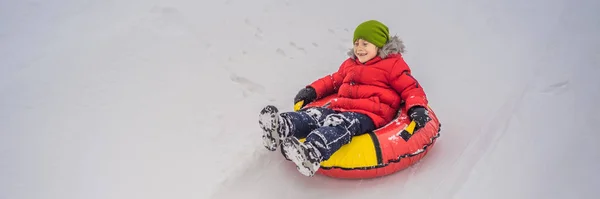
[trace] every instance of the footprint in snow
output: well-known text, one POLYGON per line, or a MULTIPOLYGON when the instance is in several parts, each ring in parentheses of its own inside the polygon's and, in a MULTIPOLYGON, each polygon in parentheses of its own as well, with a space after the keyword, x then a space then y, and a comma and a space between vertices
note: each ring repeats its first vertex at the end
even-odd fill
POLYGON ((263 94, 265 93, 265 89, 263 86, 248 79, 237 75, 233 73, 230 75, 230 79, 234 82, 238 84, 242 87, 244 91, 243 93, 246 98, 250 93, 263 94))
POLYGON ((280 49, 282 48, 277 48, 276 51, 277 53, 285 57, 286 55, 284 51, 285 50, 280 49))
POLYGON ((291 46, 300 51, 301 51, 306 54, 306 50, 302 47, 299 47, 296 43, 292 42, 290 42, 290 46, 291 46))
POLYGON ((568 91, 570 83, 569 80, 564 80, 550 85, 543 89, 542 90, 543 93, 560 94, 564 92, 568 91))

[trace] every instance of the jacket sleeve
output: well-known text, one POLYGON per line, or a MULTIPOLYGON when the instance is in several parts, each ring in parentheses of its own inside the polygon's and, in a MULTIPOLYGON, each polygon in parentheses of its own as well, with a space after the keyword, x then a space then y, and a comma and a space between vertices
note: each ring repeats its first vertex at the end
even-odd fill
POLYGON ((307 86, 309 86, 315 89, 315 90, 317 94, 317 99, 330 95, 337 92, 342 83, 345 76, 345 68, 346 62, 345 62, 339 67, 338 71, 318 79, 307 86))
POLYGON ((404 100, 407 110, 415 106, 420 106, 427 107, 428 103, 428 100, 425 93, 423 89, 416 79, 411 75, 411 71, 405 62, 401 59, 394 63, 394 65, 390 74, 390 85, 396 92, 400 94, 402 100, 404 100))

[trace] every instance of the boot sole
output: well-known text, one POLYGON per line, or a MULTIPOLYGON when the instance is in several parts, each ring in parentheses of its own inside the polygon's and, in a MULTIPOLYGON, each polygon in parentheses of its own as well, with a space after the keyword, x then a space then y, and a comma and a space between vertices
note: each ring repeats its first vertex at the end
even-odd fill
POLYGON ((277 131, 279 122, 276 117, 279 111, 275 106, 269 105, 262 109, 259 116, 259 125, 263 131, 262 140, 263 140, 263 144, 266 149, 270 151, 275 151, 280 143, 280 139, 277 131))
POLYGON ((300 143, 298 139, 292 136, 289 137, 282 142, 282 149, 284 153, 285 157, 286 157, 291 161, 295 163, 297 169, 302 175, 307 176, 313 176, 320 167, 318 163, 311 163, 308 159, 308 151, 304 144, 300 143))

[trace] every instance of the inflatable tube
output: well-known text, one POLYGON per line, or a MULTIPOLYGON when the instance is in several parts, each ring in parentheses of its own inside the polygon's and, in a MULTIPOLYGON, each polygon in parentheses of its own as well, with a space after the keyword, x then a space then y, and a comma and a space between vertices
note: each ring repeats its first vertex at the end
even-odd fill
MULTIPOLYGON (((439 135, 441 126, 431 107, 427 107, 432 120, 424 127, 413 133, 411 129, 411 122, 407 115, 407 110, 403 106, 400 113, 392 122, 376 130, 357 136, 353 137, 350 143, 343 146, 327 160, 321 163, 321 168, 316 172, 322 175, 336 178, 355 179, 375 178, 388 175, 404 169, 414 164, 423 158, 434 145, 439 135)), ((325 106, 331 99, 337 96, 334 94, 306 105, 303 109, 318 106, 325 106)), ((299 140, 303 142, 304 138, 299 140)))

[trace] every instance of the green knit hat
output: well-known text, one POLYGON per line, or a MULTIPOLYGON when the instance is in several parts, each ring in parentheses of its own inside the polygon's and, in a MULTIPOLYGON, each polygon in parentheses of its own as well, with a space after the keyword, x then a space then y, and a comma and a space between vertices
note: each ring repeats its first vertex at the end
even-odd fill
POLYGON ((389 31, 387 26, 380 22, 375 20, 370 20, 364 22, 357 26, 354 32, 353 43, 359 39, 363 39, 373 44, 379 48, 382 48, 386 44, 389 39, 389 31))

